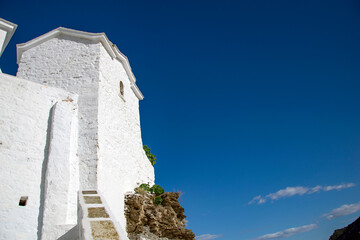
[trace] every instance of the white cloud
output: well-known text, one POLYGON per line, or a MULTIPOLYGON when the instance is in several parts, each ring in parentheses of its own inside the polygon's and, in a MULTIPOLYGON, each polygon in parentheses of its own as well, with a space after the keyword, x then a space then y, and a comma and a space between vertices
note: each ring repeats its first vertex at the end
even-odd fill
POLYGON ((210 240, 222 237, 224 235, 216 235, 208 234, 204 234, 202 235, 196 236, 195 239, 198 240, 210 240))
POLYGON ((260 199, 261 201, 261 195, 255 197, 247 204, 251 204, 255 202, 260 199))
POLYGON ((322 190, 323 188, 324 187, 318 185, 314 187, 309 190, 308 194, 310 194, 318 192, 322 190))
POLYGON ((347 188, 353 187, 356 185, 353 183, 348 183, 346 184, 337 185, 329 186, 325 186, 323 189, 324 191, 339 190, 347 188))
POLYGON ((278 200, 279 198, 290 197, 296 195, 302 195, 308 192, 310 190, 306 187, 299 186, 297 187, 287 187, 278 191, 275 193, 271 193, 266 196, 266 197, 271 199, 274 200, 278 200))
POLYGON ((297 234, 310 231, 315 229, 318 227, 317 224, 309 224, 311 225, 306 225, 299 227, 297 227, 286 229, 285 230, 274 233, 264 235, 259 237, 253 240, 264 240, 275 239, 286 238, 294 235, 297 234))
POLYGON ((274 193, 271 193, 263 197, 260 195, 253 198, 248 204, 259 203, 257 204, 262 204, 266 202, 270 199, 273 200, 277 200, 281 198, 291 197, 297 195, 312 194, 318 192, 325 191, 325 192, 333 190, 342 190, 342 189, 354 187, 356 185, 353 183, 348 183, 344 184, 327 186, 320 186, 318 185, 312 188, 300 186, 292 187, 287 187, 278 191, 274 193))
POLYGON ((354 213, 360 210, 360 202, 352 204, 346 204, 341 206, 341 207, 334 209, 329 213, 323 215, 324 217, 325 215, 327 219, 330 220, 334 218, 335 218, 347 215, 354 213))
POLYGON ((260 204, 262 204, 266 202, 266 199, 261 198, 258 202, 260 204))

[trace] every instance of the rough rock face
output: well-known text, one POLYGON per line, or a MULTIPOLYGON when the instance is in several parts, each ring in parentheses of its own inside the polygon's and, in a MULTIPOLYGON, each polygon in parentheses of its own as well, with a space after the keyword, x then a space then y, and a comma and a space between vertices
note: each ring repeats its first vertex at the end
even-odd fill
POLYGON ((178 202, 179 194, 170 192, 161 195, 163 201, 161 205, 157 205, 154 203, 155 195, 147 194, 143 195, 137 194, 130 194, 125 197, 126 208, 125 213, 127 220, 127 231, 130 239, 133 240, 141 239, 140 237, 147 239, 171 239, 178 240, 176 239, 195 240, 195 235, 191 230, 185 229, 186 220, 185 219, 184 210, 178 202))
POLYGON ((331 236, 329 240, 360 240, 360 216, 358 219, 346 227, 334 231, 333 235, 331 236))

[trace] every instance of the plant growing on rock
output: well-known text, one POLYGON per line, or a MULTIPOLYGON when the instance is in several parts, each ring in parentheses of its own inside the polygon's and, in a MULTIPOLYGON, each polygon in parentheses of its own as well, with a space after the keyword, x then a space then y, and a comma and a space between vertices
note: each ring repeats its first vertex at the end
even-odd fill
POLYGON ((154 200, 154 203, 158 205, 160 205, 162 203, 163 199, 162 200, 161 196, 156 196, 154 200))
POLYGON ((153 194, 156 196, 154 200, 154 203, 158 205, 160 205, 161 204, 163 200, 161 196, 165 192, 163 188, 162 187, 158 185, 154 185, 151 187, 150 188, 149 184, 141 184, 140 186, 134 189, 135 192, 139 194, 144 195, 149 194, 147 193, 153 194))
POLYGON ((144 195, 148 193, 149 191, 150 193, 150 188, 149 184, 141 184, 140 186, 134 189, 135 192, 139 194, 144 195))
POLYGON ((156 195, 157 196, 159 196, 164 193, 164 190, 161 186, 157 185, 153 185, 150 189, 150 193, 152 193, 156 195))
POLYGON ((185 218, 184 209, 178 201, 179 195, 178 193, 171 192, 163 193, 160 198, 154 194, 143 196, 136 194, 130 194, 126 195, 125 200, 126 209, 125 212, 127 226, 127 232, 130 240, 147 239, 158 239, 195 240, 195 235, 191 230, 185 229, 186 222, 185 218))
POLYGON ((156 156, 149 151, 151 150, 147 145, 143 145, 143 148, 147 157, 153 166, 156 162, 156 156))
POLYGON ((134 189, 136 193, 141 194, 139 195, 144 195, 148 193, 148 191, 143 188, 138 187, 134 189))
POLYGON ((147 191, 150 191, 150 187, 149 184, 142 184, 138 187, 141 188, 147 191))

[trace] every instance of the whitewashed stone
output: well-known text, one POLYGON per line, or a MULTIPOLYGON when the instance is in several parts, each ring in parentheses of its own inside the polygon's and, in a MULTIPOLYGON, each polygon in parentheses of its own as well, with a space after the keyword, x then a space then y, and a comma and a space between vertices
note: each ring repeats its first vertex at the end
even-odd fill
MULTIPOLYGON (((154 171, 142 148, 139 108, 139 99, 144 98, 136 86, 134 77, 127 59, 118 49, 111 44, 104 34, 93 34, 60 28, 18 47, 18 59, 19 67, 17 76, 45 85, 59 88, 76 93, 78 97, 78 149, 80 186, 77 190, 76 184, 70 184, 68 189, 61 190, 68 192, 67 219, 62 221, 63 216, 52 220, 71 225, 74 208, 71 200, 78 189, 98 189, 108 204, 110 213, 114 218, 115 224, 119 224, 122 232, 126 232, 126 222, 124 214, 124 194, 132 190, 140 183, 154 183, 154 171), (120 93, 120 80, 124 87, 124 97, 120 93)), ((47 196, 58 196, 63 199, 66 194, 58 195, 51 189, 47 196)), ((73 175, 77 170, 70 160, 70 168, 73 175)), ((66 137, 72 139, 74 133, 67 132, 66 137)), ((70 155, 75 153, 75 150, 70 148, 70 155)), ((43 228, 51 231, 53 224, 49 224, 50 228, 43 228)), ((70 146, 76 146, 74 141, 70 146)), ((64 168, 69 165, 59 165, 64 168)), ((57 176, 55 170, 53 176, 57 176)), ((44 239, 50 238, 44 235, 44 239)), ((77 181, 69 179, 70 182, 77 181)), ((60 121, 60 125, 65 123, 60 121)))
POLYGON ((80 184, 83 189, 97 189, 98 137, 98 121, 97 117, 98 109, 98 90, 99 68, 99 59, 100 43, 96 43, 83 39, 74 39, 73 37, 62 36, 53 38, 22 53, 19 65, 17 76, 26 79, 46 85, 61 88, 79 94, 79 158, 80 164, 79 168, 80 174, 80 184))
MULTIPOLYGON (((50 112, 55 103, 69 99, 73 99, 70 116, 74 116, 77 106, 77 96, 64 90, 45 86, 25 80, 4 74, 0 74, 0 87, 1 91, 0 98, 0 183, 1 181, 0 190, 1 194, 0 201, 0 239, 40 239, 40 235, 42 225, 41 212, 44 208, 43 206, 45 195, 44 189, 46 168, 45 160, 48 155, 49 126, 51 125, 50 112), (19 201, 22 196, 28 197, 26 206, 19 206, 19 201)), ((57 202, 58 207, 67 211, 68 207, 71 208, 74 203, 74 198, 69 195, 67 201, 63 202, 57 202)), ((71 147, 72 152, 76 152, 77 145, 75 144, 71 147)), ((74 216, 70 214, 65 217, 73 220, 74 216)), ((76 159, 71 159, 72 164, 76 165, 76 159)), ((59 224, 65 224, 72 221, 67 220, 59 224)), ((74 128, 70 131, 74 133, 78 130, 74 128)), ((62 148, 55 143, 54 148, 62 148)), ((69 213, 76 211, 76 208, 68 211, 69 213)), ((69 189, 77 188, 76 184, 69 189)), ((77 183, 73 180, 70 184, 77 183)))
POLYGON ((143 150, 142 145, 139 110, 139 100, 131 89, 131 83, 121 63, 117 59, 112 59, 102 46, 100 49, 100 73, 98 118, 99 122, 99 145, 98 186, 105 198, 112 212, 122 214, 114 214, 117 220, 125 229, 126 223, 124 213, 124 193, 131 191, 140 183, 154 183, 154 169, 151 165, 143 150), (124 86, 124 98, 120 97, 120 81, 122 81, 124 86))

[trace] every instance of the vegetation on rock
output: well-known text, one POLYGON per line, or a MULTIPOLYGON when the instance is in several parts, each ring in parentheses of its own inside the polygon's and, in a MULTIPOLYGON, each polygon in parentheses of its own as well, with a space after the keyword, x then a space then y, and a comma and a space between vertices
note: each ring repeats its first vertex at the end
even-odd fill
POLYGON ((146 192, 146 193, 149 192, 150 192, 150 188, 149 184, 141 184, 139 187, 135 188, 135 192, 139 193, 139 191, 143 191, 142 190, 146 192))
POLYGON ((159 196, 164 193, 164 190, 161 186, 157 185, 153 185, 150 189, 150 193, 152 193, 156 195, 157 196, 159 196))
POLYGON ((161 195, 162 202, 161 205, 156 204, 156 198, 159 197, 154 194, 147 194, 143 195, 135 194, 130 194, 126 195, 125 200, 126 209, 125 214, 127 221, 127 231, 130 240, 134 240, 138 239, 142 236, 150 236, 145 239, 154 239, 159 240, 164 238, 171 239, 195 240, 195 235, 191 230, 185 229, 186 222, 184 212, 184 210, 178 201, 179 193, 166 192, 161 195))
POLYGON ((157 203, 155 204, 160 205, 162 202, 163 201, 161 195, 164 194, 164 190, 161 186, 157 185, 152 185, 154 186, 150 187, 149 184, 141 184, 140 186, 134 189, 135 192, 139 194, 144 195, 149 193, 151 194, 155 194, 156 198, 155 196, 154 203, 157 203))
POLYGON ((163 199, 162 200, 161 196, 156 196, 154 200, 154 203, 158 205, 160 205, 162 203, 163 199))
POLYGON ((155 165, 156 161, 156 156, 150 152, 151 148, 150 149, 147 145, 143 145, 143 150, 144 148, 145 153, 152 165, 155 165))

